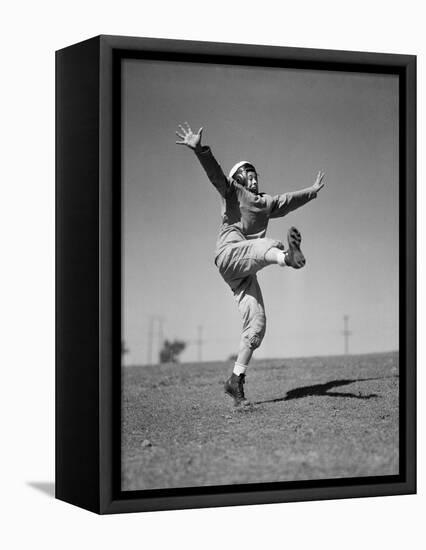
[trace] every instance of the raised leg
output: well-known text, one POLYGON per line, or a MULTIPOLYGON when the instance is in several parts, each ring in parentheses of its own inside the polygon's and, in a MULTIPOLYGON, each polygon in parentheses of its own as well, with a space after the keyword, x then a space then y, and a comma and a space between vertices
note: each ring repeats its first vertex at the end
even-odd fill
POLYGON ((244 240, 231 245, 219 256, 217 265, 222 276, 233 290, 238 286, 243 278, 254 275, 260 270, 267 266, 277 262, 275 252, 269 253, 272 249, 276 251, 283 250, 284 246, 280 241, 267 238, 244 240))
POLYGON ((300 233, 295 227, 291 227, 288 232, 287 238, 289 247, 286 252, 286 256, 285 260, 287 265, 299 270, 301 268, 307 263, 300 247, 302 238, 300 233))
POLYGON ((277 264, 281 266, 283 266, 287 265, 285 260, 286 256, 286 253, 282 250, 275 247, 271 247, 266 253, 265 256, 265 260, 268 264, 269 265, 277 264))
POLYGON ((300 247, 302 238, 300 232, 295 227, 291 227, 288 232, 287 238, 288 240, 288 249, 285 251, 275 247, 270 248, 265 255, 265 260, 270 264, 277 264, 281 266, 289 266, 299 270, 301 268, 307 263, 300 247))

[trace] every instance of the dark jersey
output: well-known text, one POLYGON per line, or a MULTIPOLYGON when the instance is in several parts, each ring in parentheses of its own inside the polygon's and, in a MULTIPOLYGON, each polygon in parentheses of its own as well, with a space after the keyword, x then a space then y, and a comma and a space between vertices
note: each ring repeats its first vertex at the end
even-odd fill
POLYGON ((221 195, 222 224, 220 230, 216 250, 216 258, 228 244, 237 242, 246 239, 253 239, 265 237, 269 219, 281 217, 305 204, 316 197, 316 192, 310 187, 299 191, 285 193, 273 196, 263 193, 255 194, 233 180, 226 177, 208 146, 204 146, 197 155, 209 179, 221 195))

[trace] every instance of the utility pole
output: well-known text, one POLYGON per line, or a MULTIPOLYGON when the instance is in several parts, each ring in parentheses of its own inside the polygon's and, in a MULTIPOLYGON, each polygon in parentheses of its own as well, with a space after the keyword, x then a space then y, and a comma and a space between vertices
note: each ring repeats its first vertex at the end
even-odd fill
POLYGON ((160 353, 162 349, 164 340, 164 333, 163 328, 164 322, 164 318, 160 316, 157 317, 158 323, 158 347, 157 354, 158 362, 160 362, 160 353))
POLYGON ((153 360, 153 357, 158 356, 158 362, 159 360, 159 355, 163 344, 164 338, 164 332, 163 328, 164 322, 164 317, 157 315, 151 315, 149 319, 148 339, 147 352, 147 364, 152 364, 153 360), (154 346, 155 342, 157 345, 156 354, 154 354, 154 346), (157 327, 157 331, 155 330, 157 327))
POLYGON ((349 316, 345 314, 343 318, 344 322, 344 330, 342 331, 344 338, 344 351, 345 355, 349 354, 349 336, 353 333, 349 330, 348 326, 349 322, 349 316))
POLYGON ((202 351, 203 341, 202 337, 203 327, 204 326, 200 325, 198 327, 198 337, 196 341, 196 342, 198 349, 198 361, 201 362, 202 360, 202 351))
POLYGON ((153 342, 154 329, 155 317, 151 316, 149 320, 148 336, 147 355, 147 364, 152 364, 152 360, 153 342))

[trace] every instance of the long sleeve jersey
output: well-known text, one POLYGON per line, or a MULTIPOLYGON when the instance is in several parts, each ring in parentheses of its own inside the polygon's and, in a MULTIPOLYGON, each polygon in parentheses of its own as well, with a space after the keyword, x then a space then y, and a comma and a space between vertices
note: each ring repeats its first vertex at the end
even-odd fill
POLYGON ((300 207, 316 197, 316 191, 310 187, 296 192, 289 192, 273 196, 263 193, 255 194, 233 180, 226 177, 211 151, 210 147, 204 146, 197 156, 209 179, 218 191, 221 197, 221 203, 222 223, 217 242, 215 257, 217 258, 227 245, 246 239, 253 239, 265 237, 268 225, 269 219, 281 217, 300 207))

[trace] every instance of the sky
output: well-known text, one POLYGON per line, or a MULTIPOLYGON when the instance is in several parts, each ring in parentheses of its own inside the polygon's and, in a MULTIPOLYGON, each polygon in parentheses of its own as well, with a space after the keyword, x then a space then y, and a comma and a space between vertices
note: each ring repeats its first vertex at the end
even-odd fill
POLYGON ((315 200, 283 218, 270 221, 267 237, 283 239, 292 224, 302 232, 302 248, 308 263, 302 271, 270 266, 258 273, 266 307, 267 331, 261 347, 255 352, 255 358, 270 358, 340 354, 344 352, 343 315, 349 315, 349 352, 366 353, 398 349, 398 261, 398 81, 396 76, 355 73, 181 63, 132 59, 123 61, 122 87, 123 297, 123 338, 129 351, 124 358, 125 365, 155 363, 161 338, 185 340, 188 344, 181 361, 205 360, 224 360, 238 351, 241 322, 232 293, 214 266, 214 248, 220 225, 220 198, 191 150, 175 144, 177 125, 187 120, 194 130, 204 127, 203 144, 209 145, 225 173, 239 160, 250 160, 259 171, 259 189, 272 195, 311 186, 319 170, 324 170, 326 186, 315 200), (203 342, 201 348, 196 344, 200 330, 203 342))

